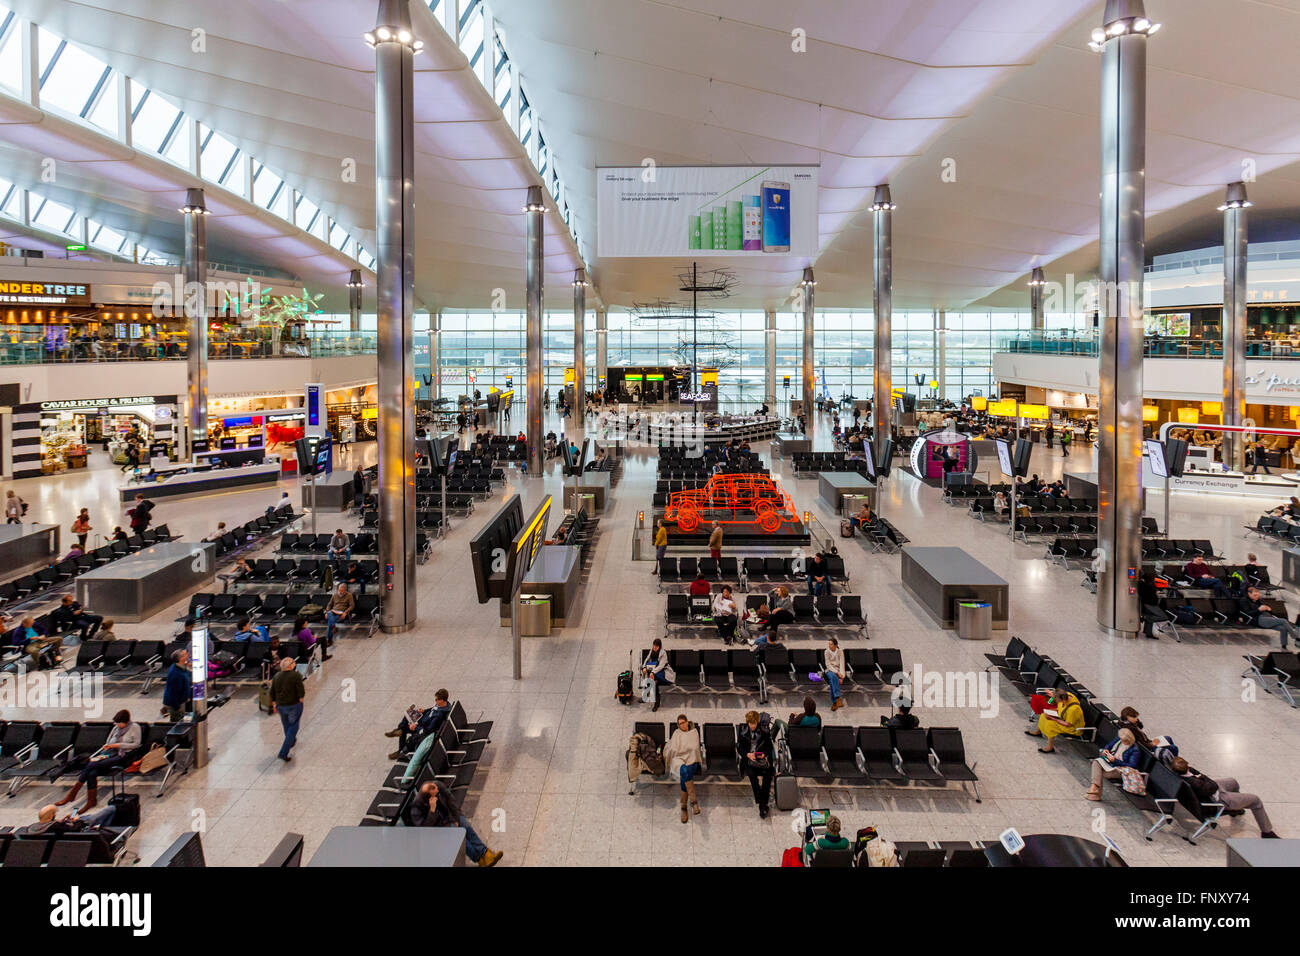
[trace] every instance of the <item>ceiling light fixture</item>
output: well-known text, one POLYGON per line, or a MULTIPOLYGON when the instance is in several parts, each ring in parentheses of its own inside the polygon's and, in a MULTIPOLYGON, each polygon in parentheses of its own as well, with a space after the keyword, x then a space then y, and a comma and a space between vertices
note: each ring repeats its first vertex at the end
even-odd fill
POLYGON ((814 275, 814 270, 810 267, 806 267, 803 271, 801 280, 799 284, 802 287, 813 287, 817 284, 814 275))
POLYGON ((528 191, 527 198, 522 210, 524 213, 537 212, 544 212, 546 207, 542 194, 542 188, 539 186, 529 186, 528 191))
POLYGON ((1153 22, 1145 15, 1140 0, 1110 0, 1107 5, 1106 13, 1107 21, 1104 26, 1091 30, 1089 48, 1095 52, 1101 52, 1109 40, 1127 35, 1134 35, 1148 37, 1156 32, 1162 25, 1153 22))
POLYGON ((892 201, 889 185, 886 184, 875 187, 874 201, 870 208, 871 212, 888 211, 892 211, 898 207, 892 201))
POLYGON ((196 214, 207 215, 208 211, 205 204, 203 188, 188 188, 185 203, 178 210, 184 214, 196 214))

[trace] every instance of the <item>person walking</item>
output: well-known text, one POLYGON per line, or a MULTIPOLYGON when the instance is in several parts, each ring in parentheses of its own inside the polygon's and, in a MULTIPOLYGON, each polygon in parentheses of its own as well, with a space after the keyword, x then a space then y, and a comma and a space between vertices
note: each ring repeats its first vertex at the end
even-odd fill
POLYGON ((1072 429, 1067 425, 1062 428, 1060 435, 1060 445, 1063 458, 1069 456, 1069 449, 1072 439, 1072 429))
POLYGON ((79 545, 84 552, 89 532, 92 530, 88 514, 88 509, 82 508, 70 528, 71 533, 77 537, 79 545))
POLYGON ((714 520, 708 543, 708 547, 712 558, 716 560, 721 557, 723 533, 720 523, 714 520))
POLYGON ((297 671, 294 659, 285 656, 280 662, 280 670, 272 680, 271 687, 272 704, 274 711, 279 713, 284 734, 283 742, 277 757, 286 763, 291 761, 291 751, 296 743, 299 726, 303 711, 303 701, 305 697, 305 687, 301 674, 297 671))
POLYGON ((11 489, 6 492, 5 507, 6 524, 21 524, 21 520, 25 509, 25 502, 11 489))
POLYGON ((1050 451, 1053 447, 1053 442, 1055 435, 1055 430, 1051 421, 1049 421, 1044 431, 1046 447, 1050 451))
POLYGON ((166 677, 162 701, 162 710, 173 723, 180 720, 186 707, 192 696, 192 679, 190 671, 189 651, 181 649, 174 652, 172 656, 173 662, 166 677))
POLYGON ((657 526, 654 539, 656 562, 652 574, 658 574, 659 567, 660 563, 665 556, 668 544, 668 534, 666 524, 663 520, 660 520, 657 526))

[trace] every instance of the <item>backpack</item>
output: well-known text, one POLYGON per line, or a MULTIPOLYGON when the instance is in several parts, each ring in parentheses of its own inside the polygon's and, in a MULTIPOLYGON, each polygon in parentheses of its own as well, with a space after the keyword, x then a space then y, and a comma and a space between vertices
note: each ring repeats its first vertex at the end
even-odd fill
POLYGON ((781 862, 781 867, 803 867, 802 852, 801 847, 792 847, 783 851, 781 862))
POLYGON ((898 858, 895 845, 891 842, 883 838, 877 838, 867 844, 866 851, 868 867, 899 867, 898 858))
POLYGON ((1186 625, 1193 625, 1197 623, 1197 616, 1193 608, 1189 604, 1175 608, 1175 615, 1176 623, 1186 625))

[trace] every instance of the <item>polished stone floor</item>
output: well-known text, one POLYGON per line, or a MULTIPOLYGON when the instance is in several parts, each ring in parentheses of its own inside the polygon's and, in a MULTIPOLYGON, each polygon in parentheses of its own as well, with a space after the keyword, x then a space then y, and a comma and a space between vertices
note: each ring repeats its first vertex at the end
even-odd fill
MULTIPOLYGON (((650 718, 647 706, 623 707, 614 700, 615 675, 659 632, 665 599, 655 591, 649 563, 630 560, 637 510, 649 507, 656 459, 642 448, 631 452, 606 514, 579 618, 550 637, 525 640, 522 681, 512 680, 510 632, 498 626, 496 607, 476 604, 467 541, 502 501, 500 493, 458 522, 417 570, 419 623, 411 633, 342 640, 335 657, 309 681, 306 714, 292 765, 276 761, 280 722, 259 714, 251 688, 211 716, 210 764, 181 778, 160 800, 146 795, 136 847, 148 863, 185 829, 201 827, 210 863, 256 865, 287 830, 305 834, 309 855, 332 826, 357 824, 389 765, 384 733, 410 703, 429 704, 435 688, 446 685, 474 717, 495 720, 493 735, 465 809, 489 845, 506 850, 503 865, 776 865, 783 849, 796 843, 785 813, 761 822, 746 786, 702 785, 703 814, 684 826, 677 819, 675 787, 648 784, 629 796, 623 755, 634 720, 650 718)), ((1172 735, 1193 764, 1215 776, 1232 776, 1264 798, 1279 834, 1300 836, 1300 716, 1274 696, 1253 693, 1241 678, 1243 653, 1267 647, 1262 638, 1244 635, 1133 642, 1105 638, 1095 627, 1095 600, 1080 584, 1081 574, 1047 564, 1041 544, 1012 543, 1004 526, 982 524, 941 502, 939 491, 897 471, 882 493, 882 511, 917 544, 962 546, 1011 583, 1011 631, 995 635, 996 650, 1011 633, 1048 652, 1115 709, 1130 703, 1141 711, 1149 732, 1172 735)), ((1148 821, 1112 792, 1101 805, 1084 801, 1088 763, 1070 752, 1043 756, 1023 733, 1029 708, 1018 690, 1000 687, 995 714, 968 707, 917 709, 924 726, 960 726, 981 781, 982 804, 959 790, 804 788, 803 805, 835 808, 849 833, 870 824, 897 841, 991 839, 1009 825, 1026 832, 1107 833, 1136 865, 1223 865, 1225 837, 1258 835, 1250 816, 1229 821, 1191 846, 1170 830, 1144 842, 1148 821)), ((851 574, 850 591, 863 595, 873 646, 901 648, 906 666, 946 672, 983 671, 985 646, 937 629, 899 586, 899 557, 869 554, 857 540, 840 542, 851 574)), ((31 518, 69 524, 78 507, 89 507, 97 532, 126 520, 114 501, 120 473, 95 467, 79 472, 11 484, 32 506, 31 518)), ((1259 514, 1260 505, 1217 496, 1181 494, 1172 502, 1174 536, 1209 537, 1235 561, 1252 549, 1280 578, 1280 550, 1273 544, 1243 540, 1241 526, 1259 514)), ((245 521, 279 497, 278 489, 160 502, 156 517, 191 539, 209 533, 218 520, 245 521)), ((656 717, 736 721, 755 701, 735 695, 673 695, 656 717)), ((0 825, 28 823, 61 789, 37 784, 0 803, 0 825)), ((832 531, 839 524, 818 500, 816 480, 794 479, 779 459, 772 466, 797 501, 832 531)), ((888 709, 888 699, 853 696, 829 723, 874 724, 888 709)), ((560 492, 558 472, 523 481, 509 468, 507 492, 520 491, 528 511, 544 494, 560 492)), ((1045 476, 1091 470, 1084 448, 1066 462, 1037 446, 1032 469, 1045 476)), ((179 605, 145 623, 118 626, 122 638, 164 637, 172 633, 179 605)), ((105 707, 129 706, 144 720, 156 716, 160 689, 148 695, 113 695, 105 707)), ((51 719, 83 715, 7 707, 0 716, 51 719)), ((798 707, 799 698, 775 696, 766 708, 781 717, 798 707)), ((356 445, 351 453, 373 461, 374 445, 356 445)), ((1152 494, 1148 513, 1161 516, 1161 499, 1152 494)), ((350 523, 322 516, 322 530, 350 523)))

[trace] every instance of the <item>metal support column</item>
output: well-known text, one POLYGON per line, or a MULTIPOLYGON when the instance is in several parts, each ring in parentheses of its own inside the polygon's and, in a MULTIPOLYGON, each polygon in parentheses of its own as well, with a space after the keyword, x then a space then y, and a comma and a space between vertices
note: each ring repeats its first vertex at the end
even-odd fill
POLYGON ((608 378, 608 344, 607 309, 603 306, 597 308, 595 313, 596 327, 596 372, 599 386, 599 380, 605 381, 607 388, 608 378))
POLYGON ((1142 437, 1144 220, 1145 216, 1146 40, 1153 27, 1144 14, 1141 0, 1107 0, 1103 26, 1094 30, 1091 47, 1102 54, 1101 107, 1101 157, 1099 258, 1101 331, 1099 393, 1098 491, 1099 495, 1097 619, 1102 631, 1115 636, 1135 636, 1140 627, 1137 585, 1142 563, 1142 502, 1141 491, 1142 437))
POLYGON ((574 354, 574 389, 573 410, 574 422, 580 427, 584 427, 586 410, 585 404, 586 380, 585 349, 585 294, 588 281, 585 269, 580 268, 575 271, 573 282, 574 354))
POLYGON ((764 385, 763 402, 768 405, 769 409, 773 414, 777 414, 776 393, 776 310, 768 307, 765 311, 764 355, 764 385))
POLYGON ((945 399, 947 394, 946 390, 947 386, 946 375, 947 368, 946 355, 946 310, 938 309, 936 315, 935 325, 936 347, 936 357, 938 389, 937 397, 941 400, 945 399))
POLYGON ((1046 280, 1042 268, 1034 267, 1029 281, 1030 295, 1031 327, 1033 331, 1042 332, 1045 328, 1045 318, 1044 305, 1046 280))
POLYGON ((188 402, 187 433, 187 458, 195 440, 206 440, 208 436, 207 413, 208 393, 207 374, 208 352, 208 326, 206 297, 206 209, 203 188, 190 188, 181 211, 185 217, 185 247, 183 305, 187 328, 187 396, 188 402))
POLYGON ((363 282, 360 269, 351 270, 349 282, 347 283, 349 291, 350 331, 355 332, 360 332, 363 282))
POLYGON ((814 437, 815 427, 814 403, 815 399, 814 341, 814 319, 815 279, 812 267, 805 267, 800 284, 802 297, 802 343, 801 398, 806 434, 811 443, 814 437))
POLYGON ((524 210, 527 216, 526 301, 526 405, 527 466, 529 475, 536 477, 542 475, 544 447, 542 396, 543 386, 542 341, 544 209, 543 192, 541 186, 530 186, 524 210))
POLYGON ((873 453, 878 461, 891 434, 892 370, 892 212, 896 207, 892 202, 889 185, 883 184, 876 187, 872 209, 874 222, 873 291, 874 324, 872 417, 873 433, 873 453))
POLYGON ((378 553, 381 576, 381 628, 388 633, 409 630, 416 621, 415 430, 412 384, 414 378, 412 320, 414 301, 413 237, 414 233, 413 58, 423 45, 412 37, 408 0, 380 0, 375 31, 365 36, 376 50, 376 208, 378 467, 378 553))
MULTIPOLYGON (((1247 322, 1247 262, 1248 238, 1246 209, 1250 206, 1243 181, 1227 185, 1224 203, 1219 208, 1224 214, 1224 298, 1222 330, 1223 340, 1223 425, 1240 426, 1245 422, 1245 388, 1246 368, 1245 357, 1247 322)), ((1223 461, 1234 471, 1243 471, 1245 464, 1245 435, 1226 431, 1223 435, 1223 461)))

